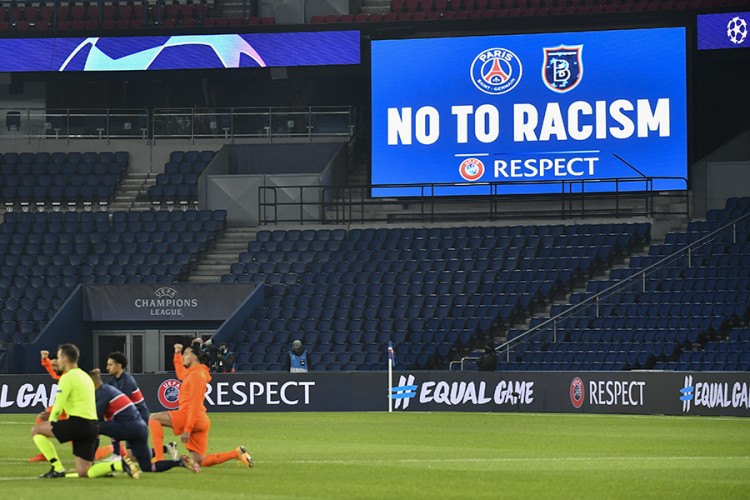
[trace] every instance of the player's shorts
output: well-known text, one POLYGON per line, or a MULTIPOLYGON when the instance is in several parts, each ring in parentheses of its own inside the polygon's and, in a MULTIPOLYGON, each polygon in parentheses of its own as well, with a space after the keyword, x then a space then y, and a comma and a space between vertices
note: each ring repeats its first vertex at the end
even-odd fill
MULTIPOLYGON (((210 428, 210 420, 207 414, 203 413, 198 418, 191 432, 189 440, 186 444, 186 448, 191 451, 197 452, 201 455, 205 456, 208 448, 208 435, 210 428)), ((183 433, 185 424, 187 417, 187 413, 178 410, 169 412, 174 433, 177 436, 183 433)))
POLYGON ((73 454, 82 459, 88 461, 93 461, 95 456, 95 452, 99 442, 98 433, 98 421, 85 419, 78 417, 72 416, 65 420, 60 420, 51 423, 52 431, 57 440, 61 443, 72 441, 73 445, 73 454))

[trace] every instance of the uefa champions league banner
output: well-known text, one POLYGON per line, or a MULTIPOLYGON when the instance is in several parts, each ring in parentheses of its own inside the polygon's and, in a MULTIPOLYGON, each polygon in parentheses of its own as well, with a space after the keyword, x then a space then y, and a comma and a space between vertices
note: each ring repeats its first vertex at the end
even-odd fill
MULTIPOLYGON (((750 373, 738 372, 719 373, 683 372, 519 372, 497 373, 426 371, 394 372, 394 411, 444 411, 637 414, 750 416, 750 373)), ((388 411, 388 381, 386 372, 325 372, 302 374, 257 372, 232 374, 212 374, 205 401, 208 412, 388 411)), ((48 375, 0 375, 0 413, 37 413, 53 402, 56 386, 48 375)), ((135 375, 151 412, 177 409, 181 383, 173 373, 135 375)))
POLYGON ((166 285, 133 284, 113 285, 85 285, 83 289, 84 299, 83 320, 89 321, 226 321, 259 285, 251 284, 191 284, 181 283, 166 285))
POLYGON ((697 41, 699 50, 722 49, 750 48, 750 38, 748 35, 748 23, 750 23, 750 12, 738 12, 734 13, 709 14, 697 16, 697 41))
MULTIPOLYGON (((560 184, 548 181, 597 181, 586 184, 586 191, 614 191, 615 185, 602 179, 640 177, 625 161, 648 177, 687 177, 686 53, 684 27, 634 30, 372 41, 372 184, 473 183, 499 181, 510 184, 501 186, 499 193, 560 193, 560 184)), ((373 196, 415 196, 423 193, 419 188, 373 188, 373 196)), ((488 187, 437 188, 437 195, 488 194, 488 187)), ((686 189, 684 179, 655 181, 654 189, 686 189)), ((646 190, 645 182, 619 184, 619 190, 646 190)), ((580 184, 567 187, 579 192, 580 184)))
POLYGON ((119 37, 15 38, 0 39, 0 72, 103 71, 179 70, 192 69, 334 65, 360 64, 360 31, 332 31, 327 32, 291 33, 219 34, 119 37))

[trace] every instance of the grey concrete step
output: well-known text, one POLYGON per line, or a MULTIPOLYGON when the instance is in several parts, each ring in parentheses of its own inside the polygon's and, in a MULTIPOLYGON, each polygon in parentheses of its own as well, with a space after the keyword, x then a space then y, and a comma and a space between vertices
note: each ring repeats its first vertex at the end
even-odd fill
POLYGON ((193 283, 216 283, 220 281, 220 277, 214 276, 213 275, 209 276, 195 276, 191 275, 188 279, 188 282, 193 283))
POLYGON ((376 13, 383 14, 390 12, 390 6, 363 6, 360 10, 361 13, 366 14, 372 14, 376 13))

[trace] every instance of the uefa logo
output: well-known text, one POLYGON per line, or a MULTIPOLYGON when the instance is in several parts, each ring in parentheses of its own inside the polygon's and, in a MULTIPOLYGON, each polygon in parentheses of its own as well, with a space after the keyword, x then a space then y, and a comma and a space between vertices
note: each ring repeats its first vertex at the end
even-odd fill
POLYGON ((179 406, 179 397, 181 382, 175 379, 168 379, 160 385, 157 391, 157 397, 161 405, 168 410, 176 410, 179 406))
POLYGON ((170 298, 171 299, 175 298, 178 292, 174 288, 168 287, 162 287, 154 291, 155 296, 160 299, 170 298))
POLYGON ((481 160, 474 158, 467 158, 459 165, 459 173, 464 180, 472 182, 481 178, 485 172, 485 166, 481 160))
POLYGON ((483 51, 477 55, 472 63, 470 72, 473 83, 482 92, 492 95, 500 95, 513 90, 520 81, 522 74, 522 65, 520 59, 511 51, 504 48, 491 48, 483 51))
POLYGON ((570 401, 574 408, 581 408, 584 402, 585 394, 584 385, 582 379, 576 376, 572 381, 570 387, 570 401))

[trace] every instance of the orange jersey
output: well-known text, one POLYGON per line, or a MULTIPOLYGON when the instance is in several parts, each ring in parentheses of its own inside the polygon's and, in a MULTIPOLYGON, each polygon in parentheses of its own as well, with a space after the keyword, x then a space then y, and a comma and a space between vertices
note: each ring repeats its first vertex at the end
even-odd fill
POLYGON ((202 364, 196 365, 186 369, 182 364, 182 355, 177 352, 174 356, 174 363, 178 378, 182 381, 178 400, 179 404, 179 408, 177 411, 185 416, 183 432, 191 433, 194 427, 203 427, 208 418, 204 401, 207 386, 211 379, 208 367, 202 364))
POLYGON ((53 379, 58 380, 60 379, 60 375, 55 372, 52 366, 51 359, 49 358, 44 358, 40 360, 42 365, 48 373, 53 379))
MULTIPOLYGON (((60 379, 60 375, 54 371, 50 358, 42 358, 41 363, 44 368, 53 379, 58 380, 60 379)), ((63 412, 57 420, 62 420, 67 419, 67 415, 63 412)), ((50 406, 46 409, 47 413, 52 411, 52 406, 50 406)))

